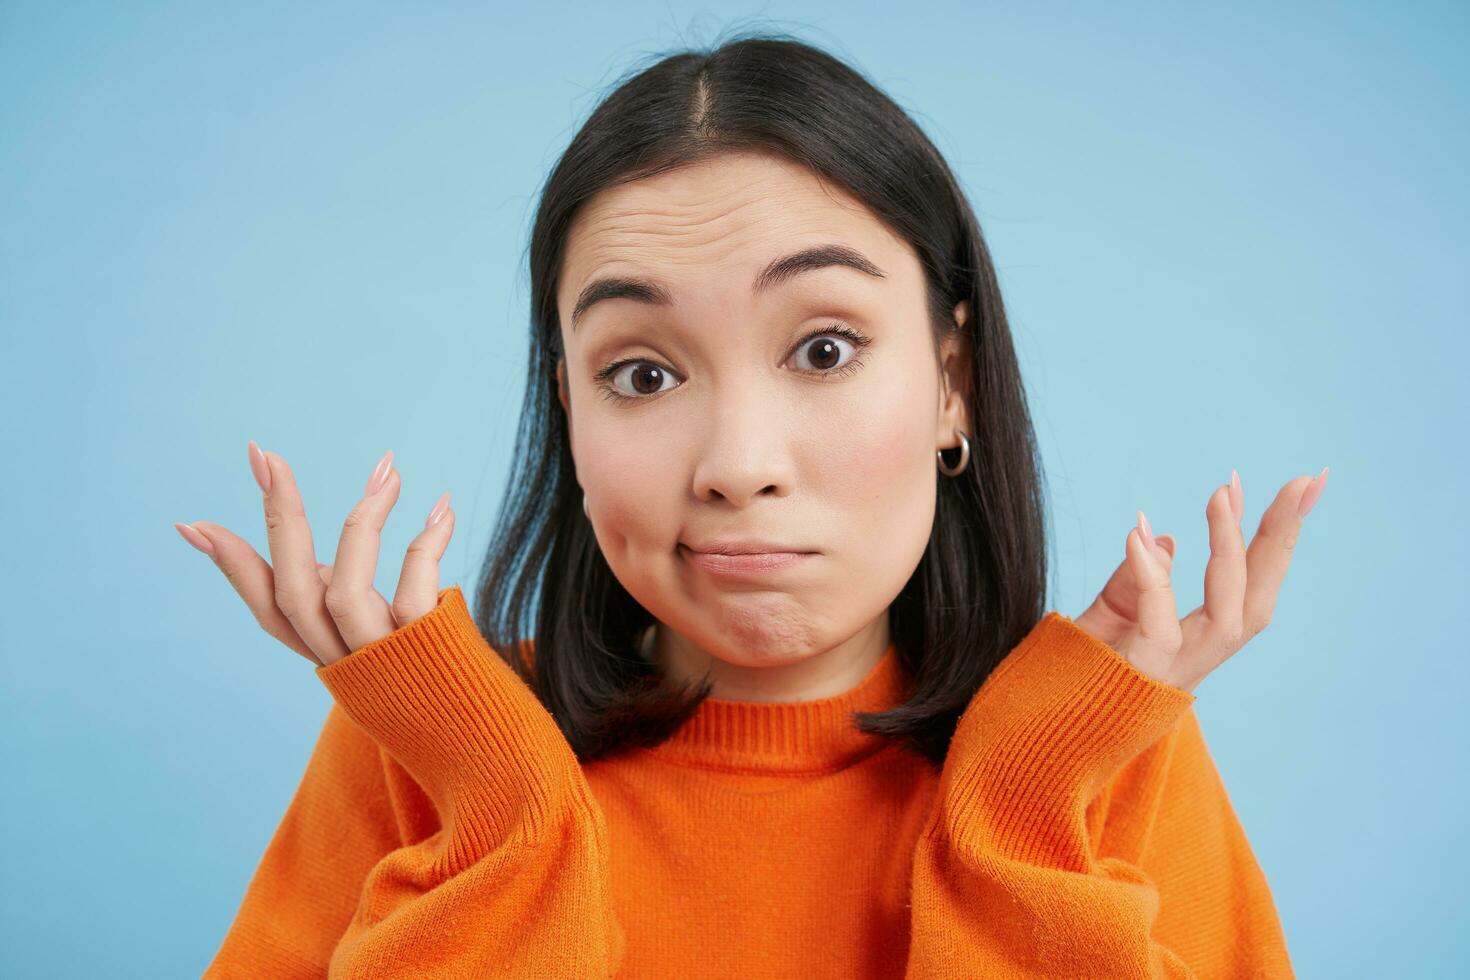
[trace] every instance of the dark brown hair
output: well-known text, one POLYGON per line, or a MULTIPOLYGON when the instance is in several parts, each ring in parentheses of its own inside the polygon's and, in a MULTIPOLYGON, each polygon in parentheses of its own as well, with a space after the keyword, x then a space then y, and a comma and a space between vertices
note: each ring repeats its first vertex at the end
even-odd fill
POLYGON ((905 742, 939 766, 961 714, 989 673, 1044 614, 1047 559, 1041 470, 1023 385, 992 261, 971 207, 939 151, 904 111, 860 73, 829 54, 793 38, 761 33, 669 55, 621 80, 576 133, 542 188, 530 244, 531 316, 529 375, 511 474, 473 603, 480 632, 532 688, 584 762, 665 739, 693 712, 710 688, 676 689, 636 649, 652 618, 611 573, 583 511, 555 376, 562 345, 556 295, 569 230, 580 205, 608 186, 648 177, 733 149, 779 154, 844 187, 916 250, 924 270, 937 355, 939 338, 957 329, 951 311, 960 300, 971 301, 967 333, 971 462, 959 477, 939 476, 934 528, 922 560, 889 609, 891 631, 902 665, 915 680, 911 698, 891 711, 855 714, 858 728, 905 742), (509 653, 534 651, 534 664, 509 653))

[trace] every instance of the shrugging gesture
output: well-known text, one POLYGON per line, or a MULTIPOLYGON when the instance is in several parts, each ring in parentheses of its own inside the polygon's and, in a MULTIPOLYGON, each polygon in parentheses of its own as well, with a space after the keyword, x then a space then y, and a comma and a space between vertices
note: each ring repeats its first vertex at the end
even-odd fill
POLYGON ((392 605, 373 588, 383 526, 399 495, 401 483, 389 450, 378 463, 367 482, 363 497, 347 516, 332 565, 317 564, 311 528, 291 468, 278 454, 263 452, 252 440, 248 446, 250 468, 261 490, 271 562, 264 560, 247 541, 220 525, 207 522, 175 525, 186 540, 212 557, 264 631, 319 666, 332 664, 359 648, 428 613, 437 603, 440 561, 454 530, 454 513, 444 492, 428 516, 423 531, 409 544, 392 605))
POLYGON ((1091 607, 1075 620, 1049 612, 987 678, 960 719, 942 771, 935 806, 917 845, 913 864, 909 980, 970 977, 1045 978, 1096 976, 1147 978, 1290 977, 1294 975, 1270 891, 1207 750, 1193 707, 1199 682, 1267 624, 1303 521, 1325 483, 1326 469, 1315 480, 1300 476, 1281 489, 1247 552, 1239 528, 1242 503, 1238 476, 1211 495, 1206 507, 1211 547, 1202 606, 1178 620, 1170 580, 1173 546, 1154 543, 1143 513, 1125 541, 1126 557, 1091 607))
POLYGON ((440 589, 438 564, 452 533, 453 515, 443 495, 409 548, 391 605, 372 588, 382 529, 400 489, 390 452, 379 462, 345 524, 332 565, 317 565, 302 500, 286 460, 250 443, 250 465, 262 492, 272 563, 267 563, 243 539, 215 524, 178 525, 181 535, 213 557, 266 632, 311 661, 335 701, 304 778, 248 889, 240 910, 206 977, 611 976, 623 954, 624 938, 609 901, 607 828, 574 754, 553 718, 505 659, 481 636, 458 587, 440 589))
POLYGON ((1206 507, 1210 552, 1205 572, 1204 603, 1179 620, 1171 580, 1173 541, 1164 549, 1162 536, 1156 543, 1143 512, 1125 540, 1126 558, 1088 609, 1075 619, 1075 624, 1110 646, 1150 677, 1192 692, 1204 678, 1268 625, 1307 513, 1314 506, 1327 481, 1327 467, 1315 477, 1299 476, 1285 485, 1265 513, 1248 550, 1240 530, 1245 504, 1238 473, 1211 495, 1206 507))

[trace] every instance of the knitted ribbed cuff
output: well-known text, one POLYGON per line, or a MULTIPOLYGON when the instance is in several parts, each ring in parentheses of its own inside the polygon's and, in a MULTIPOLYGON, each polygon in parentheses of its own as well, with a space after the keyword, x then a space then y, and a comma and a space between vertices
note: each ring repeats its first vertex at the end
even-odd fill
POLYGON ((1197 699, 1193 693, 1146 675, 1112 647, 1094 637, 1055 610, 1043 618, 982 685, 958 724, 941 783, 942 817, 938 827, 961 845, 1031 863, 1085 870, 1088 858, 1078 834, 1086 805, 1126 763, 1171 730, 1197 699))
POLYGON ((482 855, 511 835, 534 836, 566 816, 570 775, 579 764, 551 715, 509 665, 483 640, 458 585, 440 590, 437 605, 430 613, 314 672, 347 714, 414 776, 440 805, 451 809, 458 839, 455 845, 482 855))

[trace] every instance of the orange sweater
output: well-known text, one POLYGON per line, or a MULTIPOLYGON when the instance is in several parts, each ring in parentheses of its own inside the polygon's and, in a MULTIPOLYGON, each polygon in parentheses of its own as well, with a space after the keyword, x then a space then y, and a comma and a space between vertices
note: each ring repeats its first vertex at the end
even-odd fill
POLYGON ((1191 693, 1152 679, 1058 612, 1048 613, 990 676, 965 711, 940 772, 911 750, 852 728, 848 714, 900 704, 905 678, 892 646, 862 684, 841 696, 786 704, 708 700, 669 742, 581 766, 544 706, 479 634, 459 587, 450 586, 432 613, 315 672, 335 698, 303 779, 261 861, 205 978, 595 977, 648 978, 1293 977, 1273 898, 1203 740, 1191 693))

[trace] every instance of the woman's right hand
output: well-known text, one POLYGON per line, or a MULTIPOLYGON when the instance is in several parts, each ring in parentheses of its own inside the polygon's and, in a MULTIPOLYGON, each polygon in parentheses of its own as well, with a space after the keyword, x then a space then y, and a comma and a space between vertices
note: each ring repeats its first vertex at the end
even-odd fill
POLYGON ((279 454, 264 453, 253 440, 248 444, 249 462, 262 493, 271 562, 261 557, 247 541, 220 525, 203 521, 174 525, 187 542, 211 556, 265 631, 318 666, 326 666, 434 610, 439 589, 439 563, 452 535, 454 519, 447 492, 440 496, 422 531, 407 548, 393 602, 389 603, 373 588, 382 528, 399 495, 400 481, 390 450, 378 463, 357 506, 347 516, 332 565, 316 563, 312 534, 292 471, 279 454))

